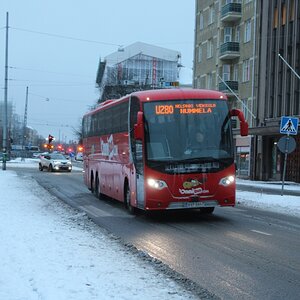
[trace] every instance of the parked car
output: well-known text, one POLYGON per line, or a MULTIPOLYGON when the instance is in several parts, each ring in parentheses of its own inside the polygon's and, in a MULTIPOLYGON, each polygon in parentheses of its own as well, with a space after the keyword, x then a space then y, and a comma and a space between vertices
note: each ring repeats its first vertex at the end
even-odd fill
POLYGON ((75 160, 78 161, 83 161, 83 153, 82 152, 78 152, 75 157, 75 160))
POLYGON ((41 171, 45 170, 46 168, 49 172, 58 171, 64 170, 65 171, 71 172, 72 168, 72 164, 70 160, 68 159, 63 155, 59 153, 49 153, 42 156, 40 156, 39 169, 41 171))
POLYGON ((40 156, 44 153, 42 152, 34 152, 33 154, 32 152, 32 157, 35 158, 40 158, 40 156))

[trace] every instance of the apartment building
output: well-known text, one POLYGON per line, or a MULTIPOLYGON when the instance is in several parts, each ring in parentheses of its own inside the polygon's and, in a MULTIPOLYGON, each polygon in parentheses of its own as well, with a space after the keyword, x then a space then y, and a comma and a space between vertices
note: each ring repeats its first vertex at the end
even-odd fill
MULTIPOLYGON (((238 175, 258 180, 281 180, 284 166, 284 154, 279 151, 277 144, 282 135, 280 131, 280 122, 282 116, 300 117, 300 2, 295 0, 275 0, 269 1, 247 0, 196 0, 196 14, 193 86, 199 88, 211 88, 220 90, 227 94, 230 106, 242 109, 250 125, 249 137, 244 139, 238 135, 238 130, 235 130, 236 156, 238 175)), ((300 183, 300 133, 294 137, 296 142, 296 150, 288 155, 286 171, 286 180, 300 183)))
MULTIPOLYGON (((194 58, 194 73, 193 84, 194 88, 215 89, 220 90, 226 94, 229 100, 230 107, 242 109, 250 125, 254 124, 256 116, 253 112, 255 100, 255 86, 254 82, 256 78, 256 34, 257 26, 255 14, 256 10, 256 2, 251 0, 221 0, 217 1, 211 0, 196 0, 196 9, 195 43, 194 58)), ((249 177, 250 175, 250 169, 251 137, 243 138, 235 134, 236 152, 236 158, 239 175, 249 177)), ((237 126, 237 122, 233 122, 233 126, 237 126)))
MULTIPOLYGON (((267 180, 270 179, 281 179, 283 167, 284 156, 278 149, 277 144, 282 135, 279 134, 280 120, 282 116, 300 117, 300 2, 296 0, 273 0, 271 1, 258 1, 258 7, 260 22, 261 25, 258 34, 259 43, 258 58, 259 63, 257 93, 258 102, 257 111, 257 119, 256 126, 250 132, 256 136, 253 140, 253 147, 255 150, 256 162, 253 166, 253 174, 255 178, 267 180)), ((296 143, 296 150, 288 155, 286 180, 300 182, 300 137, 298 132, 298 136, 294 136, 296 143)))

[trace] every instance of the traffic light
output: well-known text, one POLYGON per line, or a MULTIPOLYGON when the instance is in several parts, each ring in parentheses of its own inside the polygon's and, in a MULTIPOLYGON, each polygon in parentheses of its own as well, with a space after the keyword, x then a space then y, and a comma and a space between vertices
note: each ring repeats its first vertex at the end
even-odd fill
POLYGON ((50 134, 48 136, 48 142, 49 144, 53 141, 54 137, 50 134))

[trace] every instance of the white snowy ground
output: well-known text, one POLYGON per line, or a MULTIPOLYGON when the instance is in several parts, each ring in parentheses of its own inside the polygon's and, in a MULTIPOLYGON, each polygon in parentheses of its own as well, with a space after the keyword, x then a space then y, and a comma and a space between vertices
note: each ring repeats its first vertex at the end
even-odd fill
POLYGON ((283 192, 283 196, 281 196, 282 188, 282 182, 272 182, 268 183, 260 181, 253 181, 238 179, 239 185, 248 185, 259 187, 260 192, 254 192, 237 190, 237 197, 238 205, 240 204, 253 207, 294 216, 300 217, 300 196, 291 196, 285 194, 286 191, 290 190, 295 191, 299 191, 299 195, 300 195, 300 184, 296 183, 288 182, 285 183, 283 192), (278 189, 277 195, 267 194, 264 192, 267 188, 278 189))
MULTIPOLYGON (((84 213, 80 213, 52 196, 35 182, 28 178, 18 177, 15 172, 10 170, 10 166, 19 166, 37 169, 37 161, 26 159, 24 163, 20 160, 7 162, 7 171, 0 170, 0 209, 1 213, 0 224, 0 299, 16 300, 53 299, 65 300, 106 299, 175 299, 198 299, 182 287, 179 283, 155 269, 149 262, 138 255, 134 254, 105 231, 92 223, 84 213)), ((284 213, 300 216, 300 197, 265 195, 261 193, 254 193, 237 191, 237 198, 241 204, 278 211, 284 213)), ((300 190, 299 184, 293 187, 300 190)))

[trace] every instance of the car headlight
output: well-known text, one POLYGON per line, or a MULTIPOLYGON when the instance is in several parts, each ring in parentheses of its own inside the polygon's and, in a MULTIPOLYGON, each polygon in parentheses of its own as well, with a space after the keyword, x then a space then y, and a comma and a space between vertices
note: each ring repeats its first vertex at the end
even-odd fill
POLYGON ((166 187, 167 187, 167 184, 163 181, 161 180, 157 180, 149 178, 147 181, 149 186, 153 188, 161 190, 162 189, 166 187))
POLYGON ((228 186, 235 182, 235 177, 232 175, 225 177, 220 180, 219 184, 224 186, 228 186))

